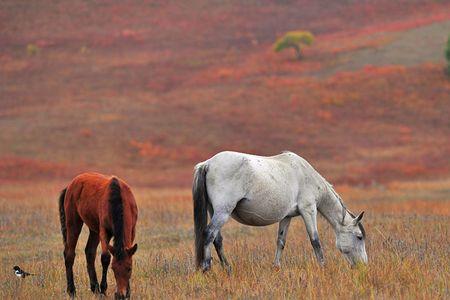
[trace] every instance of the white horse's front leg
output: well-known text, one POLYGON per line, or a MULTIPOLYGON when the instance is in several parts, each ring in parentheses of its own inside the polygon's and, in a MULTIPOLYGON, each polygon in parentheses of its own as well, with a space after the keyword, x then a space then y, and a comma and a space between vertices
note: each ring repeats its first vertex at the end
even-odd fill
POLYGON ((209 270, 211 267, 211 244, 216 238, 222 226, 226 223, 229 218, 230 214, 218 211, 216 211, 213 216, 211 220, 205 231, 206 239, 205 237, 204 252, 204 259, 202 263, 202 269, 204 272, 209 270))
POLYGON ((317 207, 312 207, 306 210, 300 212, 303 218, 307 232, 309 236, 311 244, 314 250, 315 255, 320 264, 324 266, 324 258, 323 253, 318 234, 317 225, 317 207))
POLYGON ((291 217, 286 217, 279 222, 278 234, 277 241, 277 247, 275 255, 274 264, 275 267, 279 268, 280 266, 280 260, 282 252, 285 246, 287 234, 291 219, 291 217))

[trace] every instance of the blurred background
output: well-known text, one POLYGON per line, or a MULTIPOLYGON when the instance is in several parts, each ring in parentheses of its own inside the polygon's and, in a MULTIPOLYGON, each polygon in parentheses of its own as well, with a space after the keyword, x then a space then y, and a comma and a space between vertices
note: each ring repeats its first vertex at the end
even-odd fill
POLYGON ((306 158, 332 183, 364 186, 406 179, 447 178, 450 170, 450 79, 446 74, 445 50, 450 30, 450 2, 426 0, 332 1, 194 1, 2 1, 0 15, 0 182, 40 180, 68 180, 80 172, 90 170, 119 175, 134 185, 156 187, 190 187, 193 165, 222 150, 234 150, 263 155, 273 155, 285 150, 291 150, 306 158), (275 42, 291 31, 298 31, 301 53, 299 57, 291 44, 277 52, 275 42), (302 35, 308 34, 309 41, 302 40, 302 35))

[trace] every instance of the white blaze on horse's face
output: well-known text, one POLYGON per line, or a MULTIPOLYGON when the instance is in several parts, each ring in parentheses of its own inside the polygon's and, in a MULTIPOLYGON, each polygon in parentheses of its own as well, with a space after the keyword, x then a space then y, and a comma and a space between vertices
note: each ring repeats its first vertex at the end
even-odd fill
POLYGON ((336 235, 336 244, 337 248, 341 251, 348 262, 353 266, 359 263, 367 264, 368 260, 366 251, 365 246, 365 238, 363 230, 361 225, 359 224, 362 218, 364 212, 363 212, 347 224, 341 225, 336 235))

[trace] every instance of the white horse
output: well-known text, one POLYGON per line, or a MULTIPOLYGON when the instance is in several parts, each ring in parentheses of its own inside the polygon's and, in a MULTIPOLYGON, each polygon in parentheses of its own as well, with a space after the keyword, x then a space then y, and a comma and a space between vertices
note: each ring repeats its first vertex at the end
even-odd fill
POLYGON ((264 157, 228 151, 219 153, 207 160, 196 165, 195 169, 193 187, 196 265, 205 272, 211 268, 211 255, 210 244, 213 242, 222 265, 230 272, 230 266, 224 255, 220 230, 231 216, 240 223, 253 226, 264 226, 279 222, 278 237, 274 265, 279 268, 281 253, 284 248, 291 217, 302 216, 316 257, 320 264, 325 264, 317 229, 317 210, 322 214, 335 230, 337 247, 352 266, 360 262, 366 264, 368 259, 365 248, 365 232, 361 222, 364 211, 356 217, 346 209, 341 199, 330 184, 304 159, 290 151, 271 157, 264 157), (211 221, 207 226, 208 210, 211 216, 211 221))

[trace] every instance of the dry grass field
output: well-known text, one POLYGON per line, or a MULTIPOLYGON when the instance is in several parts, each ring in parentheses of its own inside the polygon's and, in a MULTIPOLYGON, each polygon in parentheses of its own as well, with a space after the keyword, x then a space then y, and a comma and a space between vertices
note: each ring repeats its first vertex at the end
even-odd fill
MULTIPOLYGON (((289 235, 280 271, 271 267, 275 249, 276 226, 259 228, 243 226, 232 220, 224 228, 224 246, 233 267, 233 274, 229 277, 215 258, 211 273, 206 275, 195 271, 193 261, 193 241, 191 191, 183 189, 159 189, 137 188, 136 192, 139 208, 139 214, 137 242, 139 246, 134 265, 132 281, 132 296, 138 299, 185 298, 232 298, 236 299, 261 298, 398 298, 443 299, 450 297, 450 217, 450 208, 448 202, 450 195, 450 180, 393 183, 385 187, 355 188, 344 186, 338 188, 349 207, 355 211, 366 209, 365 224, 368 236, 367 247, 369 266, 350 269, 334 245, 334 234, 330 226, 321 218, 319 228, 325 250, 326 264, 322 269, 316 262, 302 222, 299 218, 294 219, 289 235)), ((14 184, 0 187, 0 299, 42 298, 65 298, 65 279, 62 245, 57 212, 57 193, 62 184, 31 183, 26 185, 14 184), (37 275, 23 280, 16 279, 11 269, 14 263, 37 275)), ((85 229, 79 241, 74 269, 79 298, 94 298, 90 292, 83 251, 87 236, 85 229)), ((109 276, 109 296, 115 285, 111 270, 109 276)), ((101 264, 97 261, 98 273, 101 264)))

